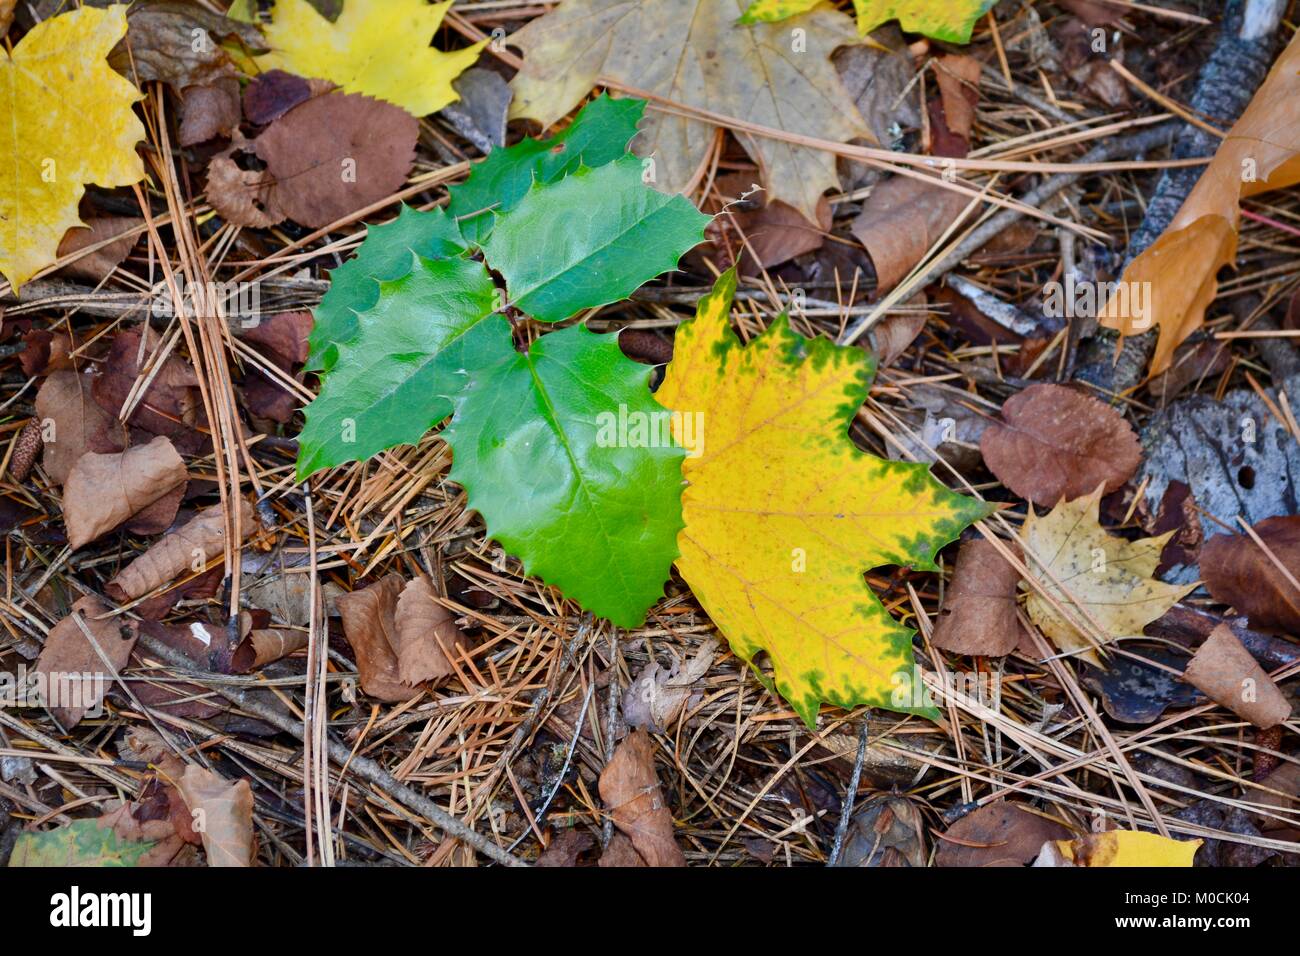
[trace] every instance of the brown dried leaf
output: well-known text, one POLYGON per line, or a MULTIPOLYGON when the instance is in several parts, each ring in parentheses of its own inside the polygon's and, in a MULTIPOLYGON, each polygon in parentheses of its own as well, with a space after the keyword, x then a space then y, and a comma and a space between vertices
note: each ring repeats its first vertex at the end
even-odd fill
POLYGON ((246 673, 288 656, 307 645, 308 635, 306 631, 284 628, 252 629, 237 646, 231 661, 231 669, 237 673, 246 673))
POLYGON ((941 867, 996 867, 1023 866, 1035 860, 1045 842, 1071 838, 1074 834, 1063 824, 1043 817, 1018 804, 999 801, 978 808, 952 825, 938 841, 934 865, 941 867))
MULTIPOLYGON (((1200 553, 1201 574, 1210 593, 1217 601, 1231 605, 1248 616, 1251 628, 1274 629, 1300 635, 1300 595, 1264 551, 1248 535, 1218 534, 1203 542, 1200 553)), ((1300 579, 1300 516, 1291 515, 1265 519, 1254 526, 1254 531, 1292 576, 1300 579)))
POLYGON ((230 153, 214 156, 208 166, 205 193, 208 200, 221 217, 235 225, 256 228, 266 228, 281 222, 286 214, 278 207, 274 187, 274 177, 266 170, 243 170, 238 165, 230 153))
MULTIPOLYGON (((1016 595, 1020 575, 991 542, 979 537, 963 542, 958 554, 951 584, 946 592, 943 607, 936 622, 932 642, 936 647, 964 655, 999 656, 1010 654, 1021 640, 1022 628, 1016 615, 1016 595)), ((1017 556, 1020 550, 1013 541, 1006 544, 1017 556)))
POLYGON ((411 699, 422 693, 421 689, 403 682, 396 650, 397 641, 395 616, 398 598, 405 585, 400 575, 390 573, 372 586, 337 597, 336 603, 343 621, 345 635, 355 654, 361 687, 367 695, 386 702, 399 702, 411 699))
POLYGON ((274 179, 274 204, 300 224, 318 229, 390 195, 402 186, 414 162, 419 126, 417 119, 399 107, 361 95, 336 92, 308 100, 289 111, 258 137, 253 146, 274 179))
POLYGON ((554 836, 550 843, 536 861, 534 865, 540 867, 558 867, 567 868, 576 866, 578 856, 594 847, 594 841, 588 831, 571 828, 562 831, 554 836))
POLYGON ((663 670, 657 661, 651 661, 641 672, 624 693, 622 703, 624 719, 630 727, 662 732, 674 721, 689 701, 694 691, 693 687, 708 671, 714 660, 717 642, 709 639, 683 667, 676 661, 670 671, 663 670))
POLYGON ((1238 639, 1227 624, 1219 624, 1199 648, 1185 669, 1183 679, 1212 699, 1260 728, 1274 727, 1289 719, 1292 711, 1291 704, 1238 639))
POLYGON ((1066 387, 1052 384, 1035 384, 1007 400, 1002 409, 1003 421, 990 424, 981 437, 981 450, 988 469, 1010 490, 1040 506, 1055 506, 1061 499, 1071 500, 1093 492, 1104 481, 1106 494, 1117 489, 1134 474, 1142 458, 1137 436, 1119 412, 1099 400, 1066 387))
POLYGON ((600 795, 615 824, 631 841, 637 852, 650 867, 678 867, 687 865, 685 859, 673 836, 673 819, 660 788, 654 764, 655 747, 650 736, 643 731, 633 731, 618 745, 611 760, 601 773, 599 780, 600 795))
POLYGON ((278 69, 273 69, 253 77, 245 89, 243 99, 244 111, 249 121, 255 125, 264 126, 279 118, 293 108, 311 98, 317 91, 313 89, 313 81, 278 69))
POLYGON ((100 283, 127 257, 139 240, 141 233, 131 232, 145 222, 138 217, 107 216, 90 219, 85 226, 71 229, 65 234, 57 249, 57 255, 61 258, 93 245, 112 239, 108 244, 63 267, 59 273, 100 283))
POLYGON ((103 371, 93 382, 94 399, 108 412, 118 418, 139 377, 153 375, 149 386, 136 403, 127 423, 156 435, 164 435, 176 441, 180 447, 190 451, 197 450, 195 430, 201 403, 197 376, 191 364, 173 350, 154 374, 153 369, 162 338, 147 325, 143 325, 145 345, 141 348, 141 332, 136 330, 119 333, 104 364, 103 371))
POLYGON ((931 182, 910 177, 894 176, 876 186, 864 202, 862 210, 851 226, 851 231, 867 250, 876 271, 878 292, 885 292, 897 285, 922 258, 938 238, 958 219, 969 204, 969 197, 931 182))
MULTIPOLYGON (((206 562, 224 553, 226 529, 223 505, 217 504, 201 511, 182 527, 164 536, 118 573, 106 586, 107 593, 119 601, 133 600, 172 580, 184 572, 199 570, 206 562)), ((238 501, 240 532, 245 540, 257 531, 257 522, 254 510, 245 499, 238 501)))
POLYGON ((256 27, 228 19, 192 3, 175 2, 171 0, 133 3, 128 14, 128 33, 111 53, 108 61, 119 72, 138 81, 164 81, 177 90, 187 86, 209 83, 223 77, 234 78, 237 74, 230 58, 220 44, 225 37, 235 36, 252 50, 265 49, 265 43, 256 27))
POLYGON ((1159 336, 1151 362, 1150 374, 1162 373, 1171 362, 1176 347, 1203 324, 1205 310, 1217 295, 1219 269, 1236 261, 1241 200, 1300 183, 1300 34, 1294 35, 1237 122, 1232 126, 1169 226, 1156 241, 1129 264, 1120 279, 1120 288, 1143 294, 1115 295, 1107 303, 1098 321, 1129 336, 1150 332, 1153 319, 1159 327, 1159 336))
POLYGON ((69 546, 75 550, 114 528, 170 493, 188 478, 185 465, 169 439, 158 435, 150 443, 113 454, 84 453, 77 461, 68 475, 64 488, 63 506, 69 546))
POLYGON ((975 117, 975 110, 979 97, 980 62, 973 57, 962 54, 947 54, 934 59, 934 72, 940 94, 944 116, 948 130, 969 144, 975 117))
POLYGON ((22 335, 24 348, 19 354, 19 362, 25 375, 29 377, 49 374, 56 370, 73 370, 78 363, 73 360, 72 353, 82 344, 79 336, 65 323, 53 332, 42 329, 30 329, 22 335))
POLYGON ((188 765, 177 786, 192 815, 195 830, 201 836, 209 867, 249 867, 253 861, 253 797, 248 780, 229 781, 215 773, 195 765, 188 765))
POLYGON ((87 451, 105 454, 120 452, 128 444, 125 429, 92 399, 93 379, 89 376, 71 371, 55 371, 49 375, 35 398, 36 414, 46 438, 42 460, 45 471, 56 484, 63 485, 76 462, 87 451))
POLYGON ((239 80, 228 76, 206 84, 186 86, 182 93, 181 118, 179 133, 180 146, 191 146, 219 137, 230 136, 239 125, 241 116, 239 80))
POLYGON ((88 712, 98 707, 113 678, 112 671, 119 672, 127 665, 137 634, 120 618, 107 618, 110 608, 92 594, 74 602, 70 613, 50 630, 38 659, 36 671, 47 682, 46 705, 60 725, 69 730, 88 712), (80 616, 104 656, 100 656, 75 619, 76 614, 80 616), (111 671, 104 665, 104 657, 113 665, 111 671))
POLYGON ((455 615, 438 600, 427 576, 421 576, 406 584, 397 600, 394 617, 394 650, 398 659, 399 678, 403 683, 413 685, 442 679, 456 673, 452 661, 473 645, 455 623, 455 615))

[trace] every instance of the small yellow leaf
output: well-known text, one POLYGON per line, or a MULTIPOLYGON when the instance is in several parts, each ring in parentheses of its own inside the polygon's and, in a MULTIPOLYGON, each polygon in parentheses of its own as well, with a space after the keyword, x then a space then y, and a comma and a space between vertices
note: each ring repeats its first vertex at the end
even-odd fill
POLYGON ((272 51, 255 62, 261 70, 280 69, 306 77, 327 79, 350 93, 361 93, 396 104, 419 118, 460 99, 451 82, 474 62, 487 41, 447 53, 429 46, 453 0, 431 4, 423 0, 346 0, 337 21, 331 23, 305 0, 276 0, 270 24, 263 28, 272 51))
POLYGON ((864 579, 865 570, 890 564, 934 570, 933 555, 969 523, 990 513, 987 505, 947 490, 920 464, 882 460, 856 449, 846 431, 869 387, 876 364, 868 352, 794 334, 784 315, 744 348, 729 327, 728 316, 736 281, 732 270, 700 302, 696 318, 677 330, 673 360, 656 398, 673 413, 674 434, 687 451, 677 567, 736 654, 747 662, 765 650, 775 671, 775 686, 810 727, 822 701, 845 707, 864 703, 906 713, 936 714, 915 680, 911 632, 888 613, 864 579))
MULTIPOLYGON (((969 42, 975 20, 990 8, 992 0, 854 0, 859 33, 864 36, 887 21, 897 19, 904 30, 919 33, 952 43, 964 44, 969 42)), ((781 20, 814 9, 822 0, 752 0, 740 22, 745 23, 781 20)))
POLYGON ((0 91, 10 105, 0 190, 0 270, 15 290, 56 259, 58 244, 68 230, 82 225, 77 208, 88 182, 109 187, 129 185, 144 177, 144 167, 134 145, 144 137, 144 128, 131 107, 142 95, 129 81, 112 70, 105 58, 126 32, 125 6, 117 5, 105 9, 83 8, 37 23, 11 53, 0 50, 0 91))
POLYGON ((1073 841, 1056 841, 1056 847, 1066 859, 1080 866, 1094 867, 1192 867, 1195 853, 1202 844, 1202 840, 1179 841, 1151 833, 1134 831, 1110 831, 1102 833, 1085 835, 1073 841))
MULTIPOLYGON (((1035 517, 1031 508, 1021 532, 1027 566, 1044 590, 1055 598, 1074 619, 1087 622, 1077 604, 1086 609, 1106 633, 1108 639, 1141 634, 1144 626, 1160 617, 1196 586, 1170 585, 1153 578, 1163 547, 1173 533, 1131 541, 1109 534, 1099 526, 1100 486, 1092 495, 1060 503, 1047 516, 1035 517)), ((1095 664, 1101 665, 1089 638, 1036 591, 1030 591, 1025 607, 1030 617, 1062 652, 1087 651, 1079 656, 1095 664)))

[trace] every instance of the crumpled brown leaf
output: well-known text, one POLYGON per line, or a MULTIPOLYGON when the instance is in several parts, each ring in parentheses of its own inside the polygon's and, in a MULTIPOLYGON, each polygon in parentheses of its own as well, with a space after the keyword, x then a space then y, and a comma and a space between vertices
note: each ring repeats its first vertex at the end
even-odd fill
POLYGON ((875 186, 851 227, 852 233, 867 250, 876 272, 878 292, 885 292, 897 285, 924 256, 930 248, 961 215, 970 203, 970 196, 926 180, 896 175, 875 186))
POLYGON ((186 86, 182 92, 181 119, 179 131, 179 145, 190 146, 222 136, 229 136, 238 127, 241 117, 239 80, 233 77, 224 77, 210 83, 186 86))
MULTIPOLYGON (((1012 653, 1021 639, 1023 629, 1018 620, 1016 597, 1020 574, 992 543, 981 537, 961 543, 951 583, 945 593, 943 607, 936 621, 932 641, 935 647, 965 655, 1002 656, 1012 653)), ((1013 542, 1006 542, 1007 547, 1018 556, 1020 548, 1013 542)))
POLYGON ((256 628, 249 631, 237 647, 231 659, 231 669, 237 673, 246 673, 288 656, 307 645, 308 635, 306 631, 287 628, 256 628))
POLYGON ((414 162, 419 126, 417 119, 399 107, 363 95, 335 92, 311 99, 286 112, 256 139, 253 146, 274 180, 272 203, 300 224, 314 228, 323 227, 385 197, 402 186, 414 162))
POLYGON ((964 142, 960 154, 964 156, 969 146, 975 115, 981 70, 979 61, 973 57, 962 54, 947 54, 934 59, 934 73, 939 90, 944 119, 948 131, 964 142))
POLYGON ((24 374, 28 377, 46 375, 55 370, 75 370, 79 363, 72 358, 72 353, 82 346, 81 337, 64 322, 52 331, 44 329, 30 329, 22 335, 24 347, 18 357, 24 374))
POLYGON ((622 703, 624 719, 629 727, 661 732, 672 723, 685 707, 694 692, 693 685, 706 675, 713 662, 718 643, 710 638, 683 667, 678 661, 667 671, 663 670, 657 660, 652 660, 640 673, 624 693, 622 703))
POLYGON ((177 487, 188 481, 185 464, 169 439, 158 435, 148 444, 133 446, 120 453, 108 454, 85 453, 77 459, 64 484, 63 508, 69 546, 75 550, 111 530, 161 500, 169 500, 177 487))
POLYGON ((379 581, 365 588, 337 597, 336 604, 342 617, 345 635, 355 654, 361 688, 368 695, 385 702, 401 702, 420 695, 422 690, 401 680, 399 661, 395 649, 397 641, 395 616, 398 598, 405 585, 400 575, 388 574, 379 581))
POLYGON ((90 376, 73 371, 61 370, 50 373, 35 398, 35 410, 45 438, 42 461, 46 473, 55 484, 64 484, 76 461, 87 451, 103 454, 119 452, 128 444, 125 429, 93 400, 91 392, 93 381, 90 376))
POLYGON ((242 169, 233 157, 239 148, 234 146, 226 152, 213 157, 208 164, 205 195, 219 215, 232 224, 254 228, 266 228, 281 222, 286 216, 277 203, 274 178, 267 169, 242 169))
POLYGON ((120 673, 127 663, 136 640, 136 632, 121 618, 105 618, 111 609, 94 595, 86 595, 73 604, 70 613, 50 630, 37 662, 36 670, 47 683, 46 706, 65 730, 74 727, 88 711, 97 708, 113 679, 113 671, 120 673), (100 656, 75 619, 79 615, 105 657, 100 656), (104 665, 104 657, 113 665, 111 671, 104 665))
POLYGON ((1175 217, 1156 242, 1131 261, 1118 281, 1130 290, 1146 289, 1147 295, 1111 296, 1098 319, 1103 325, 1129 335, 1150 332, 1152 320, 1160 327, 1149 373, 1158 374, 1170 365, 1176 346, 1202 325, 1206 309, 1217 295, 1219 269, 1236 261, 1241 199, 1300 183, 1300 33, 1291 39, 1240 118, 1229 131, 1175 217))
MULTIPOLYGON (((226 531, 223 506, 219 504, 202 510, 183 526, 160 539, 118 573, 106 586, 106 592, 117 601, 133 600, 170 581, 185 571, 198 571, 208 561, 224 552, 226 531)), ((245 540, 255 533, 258 526, 254 509, 245 499, 238 499, 240 532, 245 540)))
MULTIPOLYGON (((1248 616, 1252 628, 1280 630, 1292 634, 1300 634, 1300 594, 1263 550, 1246 534, 1215 534, 1202 544, 1200 555, 1201 574, 1210 593, 1217 601, 1233 606, 1248 616)), ((1253 526, 1254 531, 1292 576, 1300 580, 1300 516, 1269 517, 1253 526)))
POLYGON ((194 829, 201 836, 209 867, 247 867, 253 864, 253 796, 247 778, 232 782, 213 772, 195 765, 188 765, 177 786, 192 815, 194 829))
POLYGON ((1289 719, 1292 709, 1290 702, 1246 649, 1227 624, 1220 624, 1211 633, 1187 665, 1183 673, 1184 680, 1204 693, 1213 700, 1260 728, 1274 727, 1289 719))
POLYGON ((178 91, 187 86, 210 83, 222 77, 235 78, 237 73, 229 56, 220 44, 225 37, 236 37, 252 50, 265 50, 265 42, 255 26, 238 22, 207 10, 195 3, 184 3, 173 0, 137 0, 128 11, 128 33, 109 55, 110 64, 125 76, 142 81, 162 80, 178 91))
POLYGON ((626 835, 646 865, 653 867, 677 867, 686 865, 685 857, 673 837, 673 819, 660 787, 654 764, 655 747, 651 737, 643 731, 635 731, 618 745, 611 760, 602 771, 599 780, 600 795, 617 828, 626 835))
MULTIPOLYGON (((169 437, 186 453, 197 453, 204 443, 193 427, 198 423, 201 403, 197 377, 192 365, 173 349, 136 402, 128 423, 150 433, 169 437)), ((141 347, 141 330, 119 332, 104 363, 102 373, 95 377, 92 391, 96 400, 107 412, 118 418, 139 377, 150 375, 162 338, 146 324, 142 326, 144 337, 143 351, 141 347)))
POLYGON ((988 469, 1012 492, 1042 506, 1055 506, 1061 499, 1071 500, 1090 493, 1104 482, 1106 494, 1117 489, 1134 474, 1142 458, 1137 436, 1122 415, 1104 402, 1064 386, 1052 384, 1034 384, 1004 402, 1001 421, 989 424, 981 438, 981 450, 988 469))
POLYGON ((397 657, 399 678, 405 684, 413 685, 442 679, 456 673, 452 661, 472 645, 455 622, 455 614, 437 600, 429 578, 423 575, 406 583, 397 599, 394 614, 393 649, 397 657))
POLYGON ((1019 804, 999 800, 976 809, 953 824, 937 842, 935 867, 1005 867, 1024 866, 1036 858, 1045 842, 1072 838, 1073 834, 1065 825, 1034 812, 1019 804))

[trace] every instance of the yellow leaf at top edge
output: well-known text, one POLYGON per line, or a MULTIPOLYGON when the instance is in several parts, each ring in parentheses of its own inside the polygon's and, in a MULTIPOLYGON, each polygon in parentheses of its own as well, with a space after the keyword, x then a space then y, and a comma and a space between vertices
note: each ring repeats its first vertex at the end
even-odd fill
POLYGON ((1111 868, 1124 867, 1192 867, 1195 853, 1203 843, 1198 839, 1181 841, 1146 832, 1117 830, 1094 834, 1089 834, 1072 841, 1057 841, 1056 846, 1065 858, 1079 866, 1111 868))
MULTIPOLYGON (((1173 533, 1130 541, 1108 533, 1098 524, 1101 487, 1088 496, 1060 503, 1048 514, 1037 518, 1031 508, 1020 534, 1028 568, 1041 585, 1076 621, 1086 625, 1087 619, 1074 602, 1081 603, 1110 639, 1141 634, 1144 627, 1164 614, 1196 585, 1172 585, 1153 578, 1162 550, 1173 533)), ((1026 601, 1026 612, 1062 652, 1082 651, 1079 657, 1101 666, 1092 641, 1036 590, 1031 590, 1026 601)))
POLYGON ((776 688, 810 727, 823 701, 842 707, 864 704, 933 716, 935 712, 916 675, 910 630, 893 619, 864 579, 864 571, 889 564, 934 570, 934 553, 990 509, 984 503, 951 492, 930 475, 926 465, 882 460, 858 450, 849 439, 848 428, 871 383, 875 362, 867 352, 795 334, 784 316, 744 347, 730 329, 728 317, 735 286, 735 272, 727 272, 699 305, 696 318, 677 330, 673 360, 655 397, 672 412, 674 434, 686 450, 678 569, 735 653, 749 663, 762 651, 770 658, 776 688))
POLYGON ((146 134, 131 105, 143 97, 133 84, 110 68, 105 57, 126 32, 125 6, 117 5, 103 9, 81 8, 38 23, 10 52, 0 50, 0 89, 9 105, 3 176, 0 180, 0 270, 15 290, 56 259, 58 244, 68 230, 82 225, 77 208, 88 182, 109 188, 132 184, 144 177, 144 166, 134 147, 146 134))
POLYGON ((276 0, 270 23, 263 28, 272 51, 255 61, 261 70, 280 69, 302 76, 329 80, 348 92, 368 95, 402 107, 417 117, 432 113, 460 99, 451 82, 476 61, 487 40, 449 53, 432 48, 430 44, 452 1, 431 4, 423 0, 346 0, 337 21, 331 23, 305 0, 276 0))

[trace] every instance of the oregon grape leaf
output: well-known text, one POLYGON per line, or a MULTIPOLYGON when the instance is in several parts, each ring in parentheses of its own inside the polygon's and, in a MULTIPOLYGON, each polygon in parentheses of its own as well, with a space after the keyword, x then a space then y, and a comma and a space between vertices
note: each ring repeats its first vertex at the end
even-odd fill
MULTIPOLYGON (((454 418, 443 434, 454 452, 451 479, 464 486, 470 507, 482 514, 489 535, 522 561, 526 572, 559 589, 587 609, 625 628, 641 625, 648 607, 660 597, 677 551, 676 537, 681 526, 681 449, 673 439, 668 415, 647 389, 651 369, 623 356, 615 334, 596 335, 578 325, 539 337, 525 355, 506 348, 493 361, 457 371, 465 381, 455 392, 454 418)), ((493 339, 510 338, 506 319, 494 315, 474 333, 493 339)))
POLYGON ((675 268, 681 255, 703 240, 708 218, 682 196, 669 196, 643 184, 640 161, 630 156, 597 168, 580 168, 557 183, 536 183, 511 211, 499 217, 482 250, 489 264, 504 276, 512 306, 542 321, 557 322, 585 309, 624 299, 649 279, 675 268))

